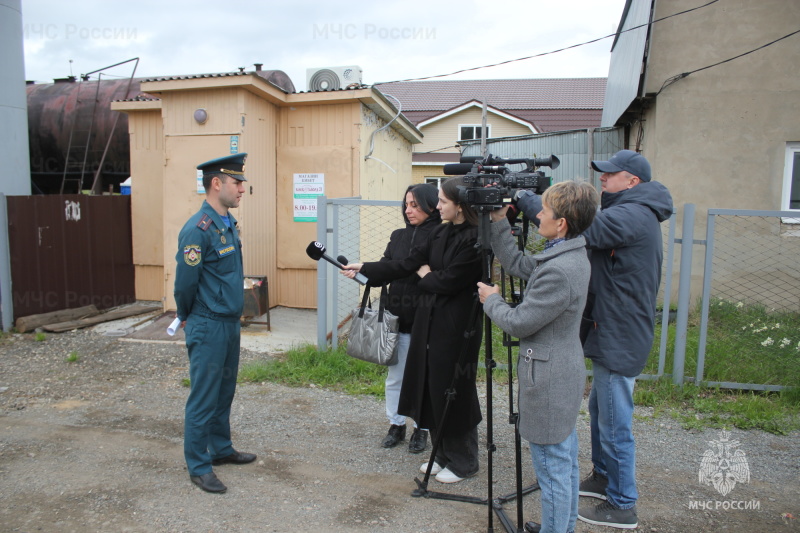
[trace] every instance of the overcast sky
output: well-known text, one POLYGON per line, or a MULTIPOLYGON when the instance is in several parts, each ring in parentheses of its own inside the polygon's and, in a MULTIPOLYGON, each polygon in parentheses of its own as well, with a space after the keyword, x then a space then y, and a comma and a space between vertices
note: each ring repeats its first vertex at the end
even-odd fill
MULTIPOLYGON (((281 70, 288 74, 298 91, 306 90, 306 68, 359 65, 366 84, 440 75, 544 53, 614 34, 626 0, 483 0, 477 1, 423 0, 353 2, 314 0, 214 2, 201 0, 135 0, 122 3, 105 0, 22 0, 26 79, 49 83, 54 78, 80 74, 138 57, 137 77, 227 72, 254 69, 253 63, 263 63, 264 70, 281 70)), ((437 79, 607 77, 612 37, 576 49, 437 79)), ((107 72, 122 77, 130 76, 133 62, 107 72)))

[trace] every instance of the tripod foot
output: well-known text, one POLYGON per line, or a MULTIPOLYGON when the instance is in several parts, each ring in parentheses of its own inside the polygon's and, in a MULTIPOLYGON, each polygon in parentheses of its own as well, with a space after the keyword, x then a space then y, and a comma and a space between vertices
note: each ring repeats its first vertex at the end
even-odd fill
POLYGON ((414 480, 416 483, 418 488, 412 491, 411 496, 414 497, 423 497, 423 496, 427 497, 428 493, 427 484, 415 477, 414 480))

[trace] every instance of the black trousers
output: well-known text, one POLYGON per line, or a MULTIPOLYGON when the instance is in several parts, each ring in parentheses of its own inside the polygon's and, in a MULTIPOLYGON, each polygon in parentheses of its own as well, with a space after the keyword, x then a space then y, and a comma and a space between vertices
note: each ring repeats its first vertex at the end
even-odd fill
MULTIPOLYGON (((444 433, 435 457, 435 462, 443 468, 447 468, 457 476, 464 478, 472 476, 478 472, 479 468, 478 431, 477 426, 463 433, 454 435, 447 432, 444 433)), ((438 431, 435 427, 430 429, 432 442, 436 441, 438 431)))

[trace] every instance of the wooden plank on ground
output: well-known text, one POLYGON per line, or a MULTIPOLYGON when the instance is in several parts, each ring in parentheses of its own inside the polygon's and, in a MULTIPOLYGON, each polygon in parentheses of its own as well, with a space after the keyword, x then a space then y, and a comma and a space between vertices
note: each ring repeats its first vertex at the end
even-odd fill
POLYGON ((50 324, 42 326, 46 331, 55 332, 62 332, 91 326, 100 323, 143 314, 155 311, 158 307, 148 304, 137 303, 129 306, 115 308, 100 314, 82 319, 50 324))
POLYGON ((16 320, 15 326, 18 332, 23 333, 33 330, 44 325, 81 319, 100 314, 100 312, 95 305, 89 305, 78 308, 67 309, 21 317, 16 320))

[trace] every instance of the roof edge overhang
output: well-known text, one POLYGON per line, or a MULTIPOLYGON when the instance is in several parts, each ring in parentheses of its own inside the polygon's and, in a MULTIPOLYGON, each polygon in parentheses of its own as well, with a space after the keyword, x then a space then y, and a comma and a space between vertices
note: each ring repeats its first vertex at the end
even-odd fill
MULTIPOLYGON (((280 107, 350 103, 358 102, 375 112, 379 117, 388 122, 398 115, 398 110, 380 91, 371 87, 347 90, 326 91, 299 93, 287 93, 255 73, 244 73, 235 75, 215 75, 172 78, 150 79, 141 82, 141 91, 160 97, 169 92, 192 90, 203 90, 227 88, 241 88, 280 107)), ((392 124, 392 128, 414 145, 421 143, 423 135, 404 115, 400 114, 392 124)), ((141 111, 149 109, 160 109, 162 104, 160 100, 148 100, 147 102, 135 101, 117 101, 112 103, 112 109, 123 111, 141 111)))
MULTIPOLYGON (((482 108, 483 104, 475 99, 458 106, 450 109, 420 122, 417 126, 419 128, 426 126, 443 119, 456 114, 472 107, 482 108)), ((531 123, 491 106, 487 105, 487 112, 491 113, 531 129, 531 133, 539 133, 535 126, 531 123)))

